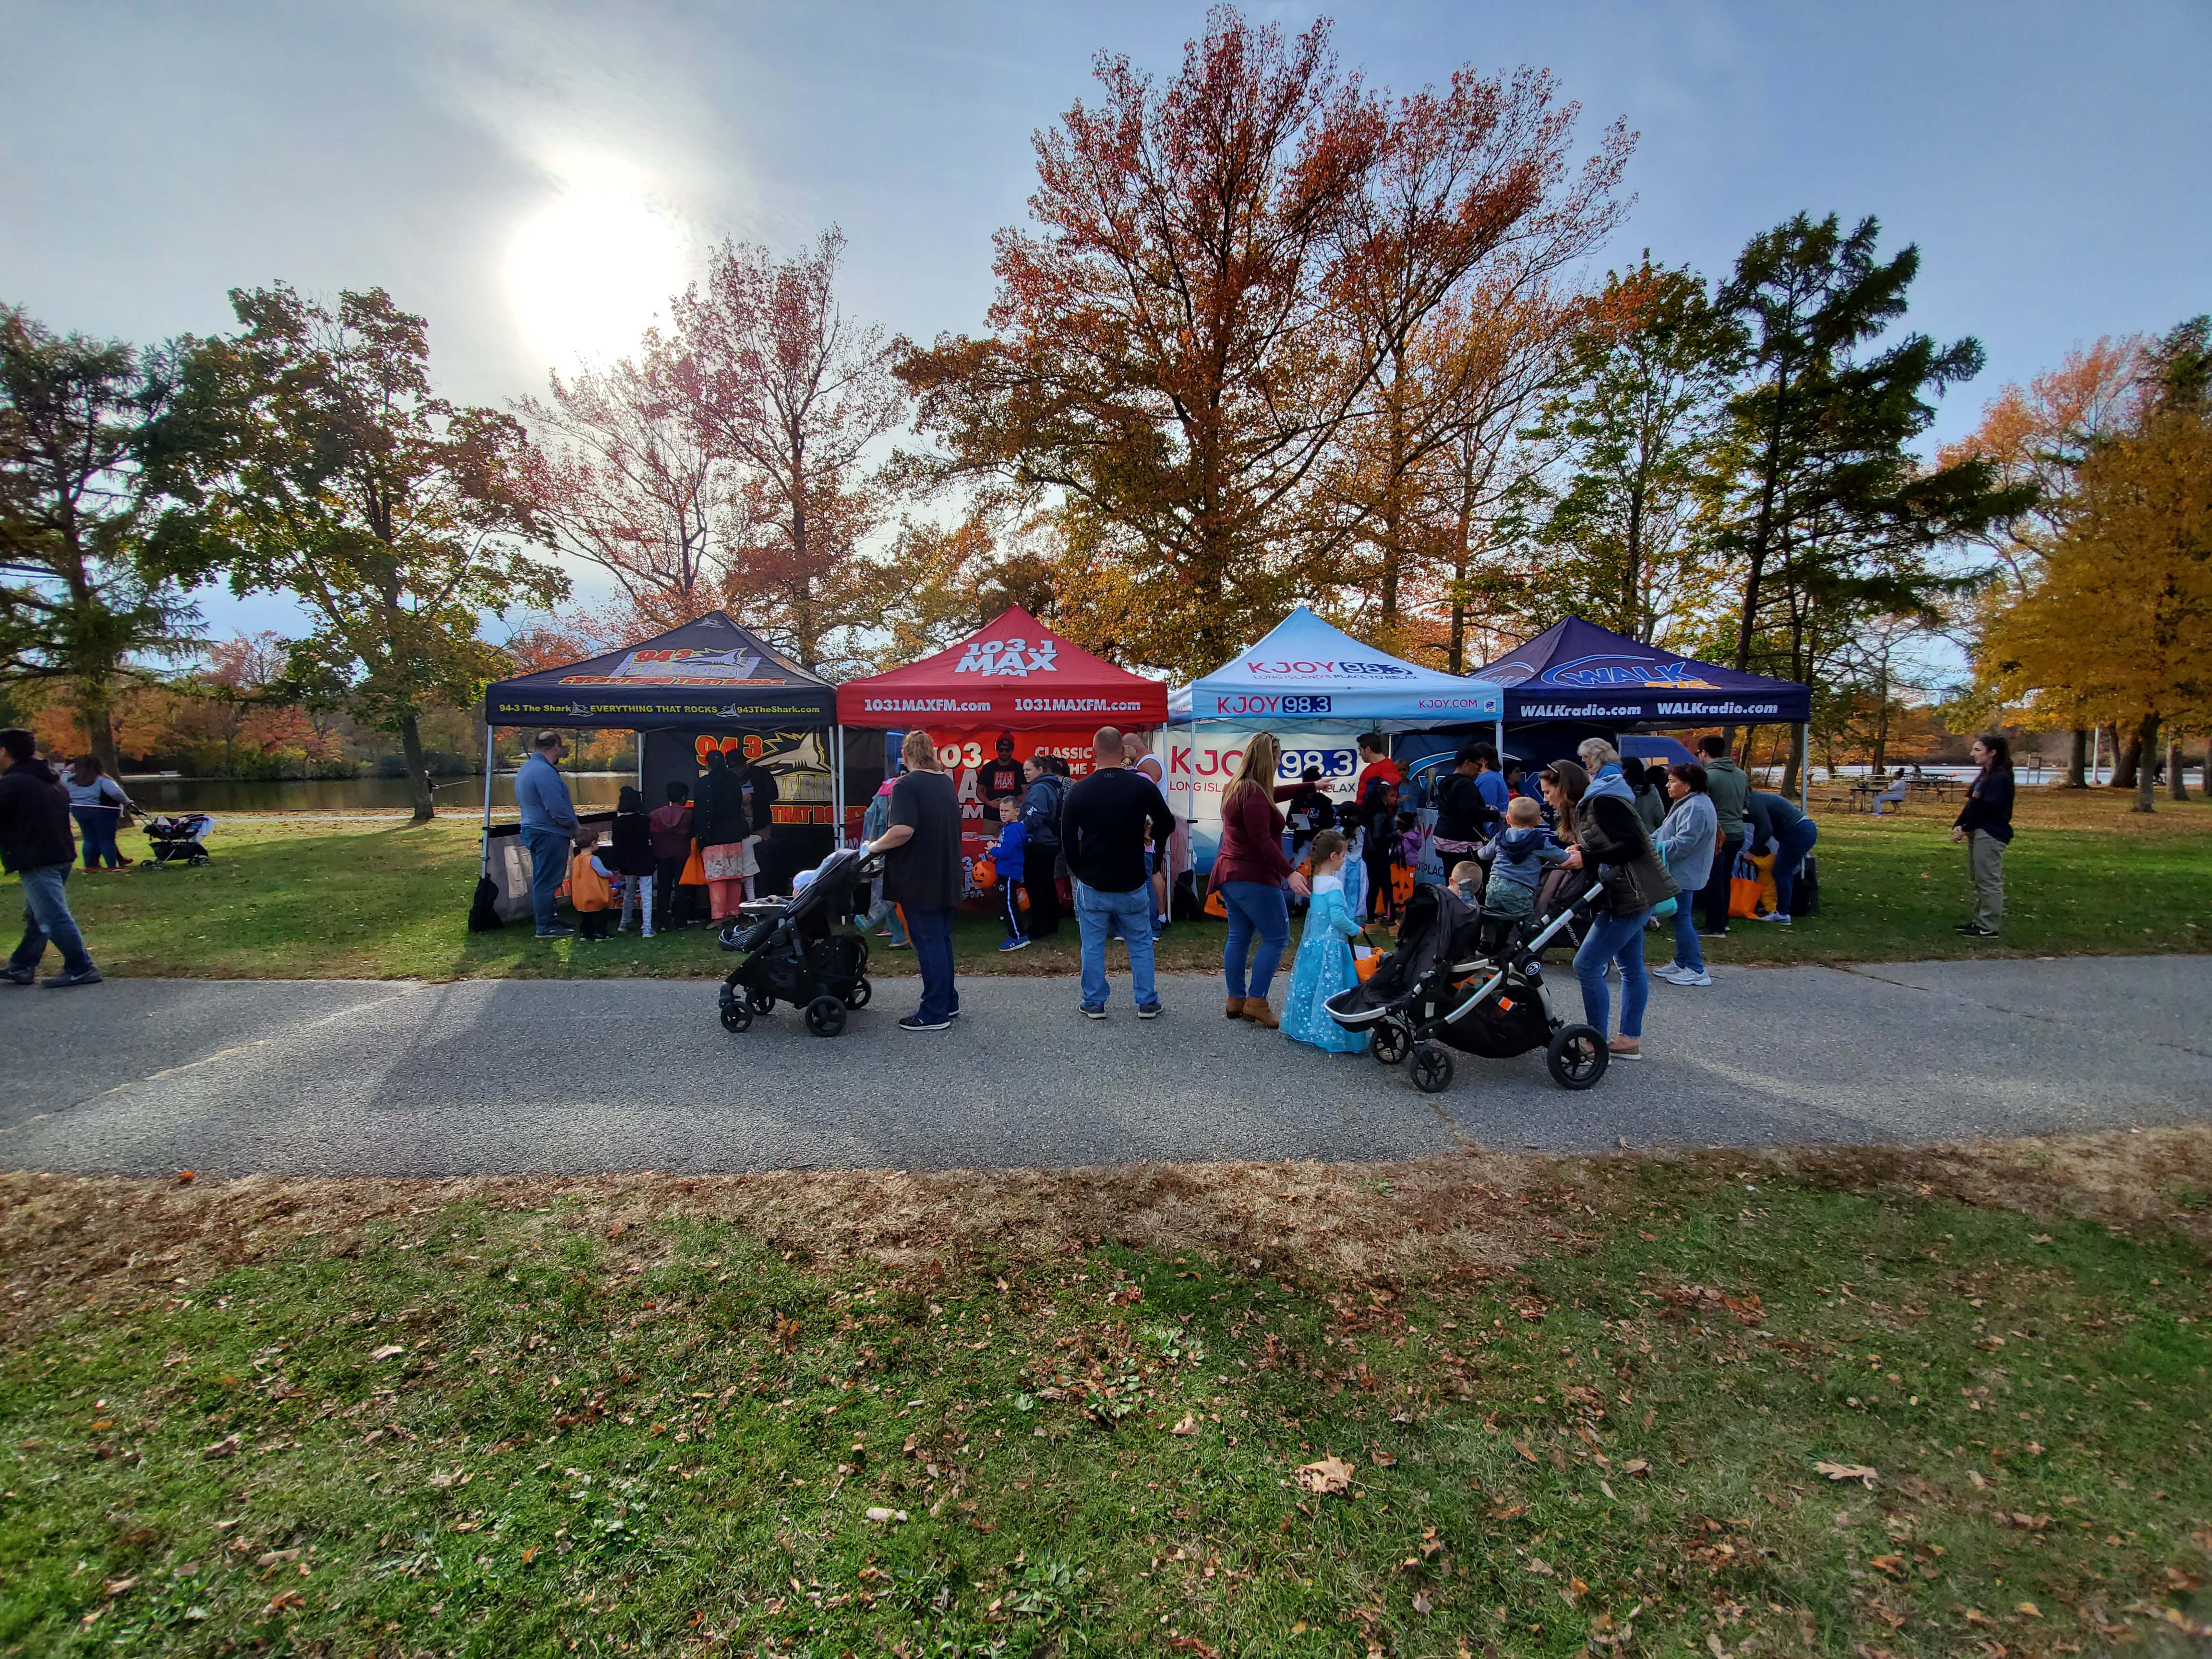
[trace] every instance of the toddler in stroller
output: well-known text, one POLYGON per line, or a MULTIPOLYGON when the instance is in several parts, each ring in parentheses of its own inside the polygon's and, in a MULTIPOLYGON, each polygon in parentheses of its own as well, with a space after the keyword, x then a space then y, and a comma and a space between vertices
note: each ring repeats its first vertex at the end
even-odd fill
POLYGON ((1412 1058, 1413 1082, 1425 1093, 1447 1089, 1455 1073, 1451 1049, 1503 1060, 1542 1047, 1553 1080, 1571 1091, 1588 1089, 1601 1079, 1609 1061, 1605 1036, 1588 1024, 1559 1019, 1543 981, 1541 952, 1597 889, 1577 894, 1553 915, 1528 917, 1488 916, 1449 886, 1421 886, 1408 902, 1396 949, 1366 981, 1333 997, 1323 1006, 1344 1029, 1372 1032, 1371 1052, 1385 1065, 1412 1058))
POLYGON ((832 930, 836 922, 850 920, 860 908, 864 884, 881 872, 881 858, 866 859, 852 848, 836 850, 787 900, 747 901, 720 936, 721 949, 743 954, 744 960, 728 974, 720 994, 719 1013, 723 1028, 735 1034, 748 1030, 755 1017, 770 1012, 779 1000, 803 1008, 807 1028, 820 1037, 836 1036, 845 1026, 848 1011, 866 1007, 872 991, 866 973, 869 954, 866 939, 858 933, 832 930))

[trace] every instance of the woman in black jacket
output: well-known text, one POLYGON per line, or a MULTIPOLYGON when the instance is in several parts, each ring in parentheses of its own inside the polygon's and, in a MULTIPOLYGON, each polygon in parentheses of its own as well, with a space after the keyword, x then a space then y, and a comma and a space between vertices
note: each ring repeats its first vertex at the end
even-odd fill
POLYGON ((695 830, 710 895, 711 915, 718 921, 736 915, 742 898, 750 857, 751 818, 738 774, 732 772, 723 752, 711 750, 706 758, 706 769, 695 790, 695 830))
POLYGON ((1545 768, 1540 784, 1562 826, 1571 825, 1574 844, 1565 866, 1595 873, 1603 889, 1593 903, 1593 920, 1574 960, 1588 1023, 1601 1033, 1608 1030, 1610 1000, 1605 975, 1608 963, 1620 962, 1624 988, 1620 1034, 1607 1043, 1614 1058, 1639 1060, 1641 1028, 1650 992, 1643 951, 1645 924, 1656 905, 1680 891, 1662 866, 1635 805, 1615 794, 1588 794, 1588 775, 1579 764, 1562 759, 1545 768))
POLYGON ((1994 732, 1977 738, 1970 753, 1982 770, 1971 788, 1952 831, 1953 841, 1966 846, 1970 877, 1978 897, 1975 917, 1958 926, 1956 932, 1972 937, 1996 937, 2003 911, 2002 856, 2013 836, 2011 819, 2014 799, 2015 781, 2008 738, 1994 732))

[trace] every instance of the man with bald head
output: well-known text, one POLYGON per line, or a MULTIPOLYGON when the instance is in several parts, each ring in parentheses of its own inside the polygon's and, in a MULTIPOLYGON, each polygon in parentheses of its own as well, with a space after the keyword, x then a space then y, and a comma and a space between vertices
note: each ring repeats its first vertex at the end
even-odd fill
POLYGON ((1127 942, 1134 998, 1139 1018, 1152 1019, 1160 1012, 1154 974, 1153 898, 1146 856, 1150 846, 1162 866, 1175 822, 1158 787, 1145 773, 1126 768, 1123 735, 1111 726, 1099 729, 1094 738, 1091 773, 1070 788, 1062 814, 1061 842, 1075 887, 1076 909, 1081 940, 1081 1012, 1091 1018, 1104 1019, 1111 988, 1105 975, 1105 945, 1110 931, 1118 929, 1127 942))

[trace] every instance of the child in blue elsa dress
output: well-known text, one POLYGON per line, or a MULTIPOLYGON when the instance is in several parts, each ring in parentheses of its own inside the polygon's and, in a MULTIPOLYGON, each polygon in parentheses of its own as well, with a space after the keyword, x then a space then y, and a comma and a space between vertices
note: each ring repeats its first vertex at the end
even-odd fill
POLYGON ((1280 1024, 1285 1036, 1333 1053, 1364 1053, 1370 1039, 1368 1032, 1352 1033, 1336 1024, 1323 1006, 1327 1000, 1358 982, 1349 941, 1361 932, 1346 898, 1344 875, 1347 848, 1344 836, 1332 829, 1316 833, 1311 842, 1311 899, 1295 963, 1291 982, 1280 1024))

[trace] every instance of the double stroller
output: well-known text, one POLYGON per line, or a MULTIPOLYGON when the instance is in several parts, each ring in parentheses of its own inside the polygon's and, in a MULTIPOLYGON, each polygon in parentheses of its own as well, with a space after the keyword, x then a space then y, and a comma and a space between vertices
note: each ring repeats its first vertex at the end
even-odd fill
POLYGON ((1453 1049, 1492 1059, 1508 1059, 1541 1047, 1551 1077, 1561 1088, 1577 1091, 1593 1087, 1607 1071, 1610 1054, 1603 1034, 1587 1024, 1559 1019, 1544 981, 1542 957, 1546 947, 1574 927, 1577 916, 1601 891, 1595 884, 1565 894, 1529 919, 1488 915, 1447 886, 1424 884, 1407 902, 1395 949, 1367 980, 1330 998, 1324 1006, 1340 1028, 1372 1034, 1370 1051, 1382 1064, 1395 1065, 1411 1057, 1413 1080, 1424 1093, 1442 1092, 1454 1075, 1453 1049))
POLYGON ((748 902, 720 935, 721 949, 742 954, 744 959, 726 976, 718 999, 720 1024, 732 1034, 747 1030, 756 1017, 769 1014, 779 1000, 803 1009, 806 1027, 819 1037, 834 1037, 843 1030, 848 1012, 866 1006, 872 991, 866 972, 869 952, 866 939, 854 931, 834 931, 835 923, 849 921, 860 909, 863 884, 881 872, 881 858, 865 859, 854 849, 841 848, 832 853, 801 890, 789 898, 748 902))

